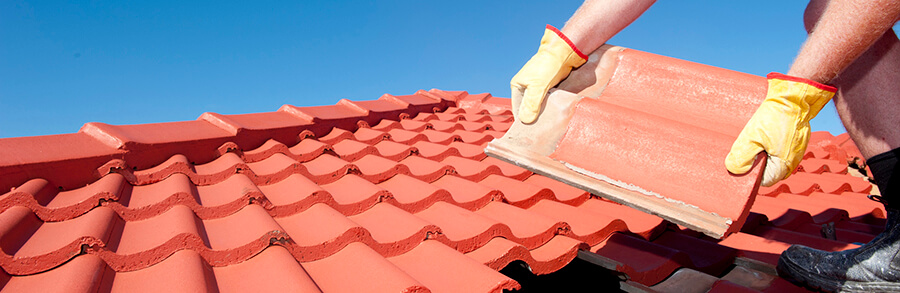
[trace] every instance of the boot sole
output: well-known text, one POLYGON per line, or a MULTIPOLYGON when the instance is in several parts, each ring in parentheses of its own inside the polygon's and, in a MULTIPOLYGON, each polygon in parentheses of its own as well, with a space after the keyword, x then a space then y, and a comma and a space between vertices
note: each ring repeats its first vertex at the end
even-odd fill
POLYGON ((849 281, 843 282, 820 277, 805 270, 801 267, 791 262, 786 261, 780 257, 776 268, 777 272, 780 277, 791 282, 814 290, 828 292, 900 292, 900 283, 884 282, 863 282, 849 281))

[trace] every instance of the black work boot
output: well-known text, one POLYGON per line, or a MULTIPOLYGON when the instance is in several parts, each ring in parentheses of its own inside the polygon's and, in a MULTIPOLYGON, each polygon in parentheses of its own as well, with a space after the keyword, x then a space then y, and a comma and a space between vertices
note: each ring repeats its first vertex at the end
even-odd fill
POLYGON ((778 274, 783 278, 819 290, 833 292, 900 292, 900 209, 900 198, 896 195, 900 188, 900 174, 893 175, 900 148, 872 157, 868 163, 882 196, 871 196, 869 197, 884 203, 887 213, 886 229, 871 241, 858 248, 837 252, 827 252, 800 245, 793 245, 780 255, 777 267, 778 274))

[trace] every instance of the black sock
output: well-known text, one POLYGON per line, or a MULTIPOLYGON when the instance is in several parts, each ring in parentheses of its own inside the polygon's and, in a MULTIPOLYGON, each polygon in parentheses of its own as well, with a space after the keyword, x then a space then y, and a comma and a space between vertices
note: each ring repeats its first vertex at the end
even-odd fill
POLYGON ((895 168, 898 162, 898 157, 900 157, 900 148, 889 151, 879 154, 866 161, 866 163, 872 172, 872 175, 880 191, 883 202, 886 207, 893 202, 893 208, 900 207, 900 196, 897 195, 900 190, 900 174, 895 173, 895 168))

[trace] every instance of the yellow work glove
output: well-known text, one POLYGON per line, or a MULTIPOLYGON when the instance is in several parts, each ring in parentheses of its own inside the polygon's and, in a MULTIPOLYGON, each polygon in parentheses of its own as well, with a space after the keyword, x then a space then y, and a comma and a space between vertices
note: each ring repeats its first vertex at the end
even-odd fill
POLYGON ((788 177, 799 164, 808 145, 810 133, 809 122, 835 94, 836 88, 809 80, 771 72, 768 76, 768 88, 766 97, 737 138, 725 160, 725 166, 733 174, 743 174, 749 171, 757 154, 763 150, 769 155, 762 179, 762 186, 770 186, 777 182, 788 177))
POLYGON ((571 70, 585 63, 588 57, 579 51, 569 39, 553 26, 547 25, 538 51, 520 70, 511 80, 512 103, 514 116, 523 123, 533 123, 540 112, 543 101, 549 89, 555 86, 569 74, 571 70))

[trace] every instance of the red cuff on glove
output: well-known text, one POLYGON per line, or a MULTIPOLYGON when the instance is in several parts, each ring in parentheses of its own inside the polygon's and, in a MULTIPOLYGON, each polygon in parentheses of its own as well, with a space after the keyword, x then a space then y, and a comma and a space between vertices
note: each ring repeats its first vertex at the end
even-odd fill
POLYGON ((815 87, 822 90, 827 91, 834 93, 837 89, 836 87, 824 84, 811 80, 803 78, 792 76, 787 75, 775 72, 772 72, 767 75, 767 79, 778 79, 796 82, 804 83, 815 87))
POLYGON ((586 60, 588 59, 588 56, 582 53, 574 44, 574 43, 559 30, 551 25, 547 24, 546 28, 554 32, 569 45, 578 56, 586 60))

